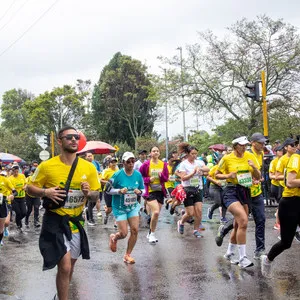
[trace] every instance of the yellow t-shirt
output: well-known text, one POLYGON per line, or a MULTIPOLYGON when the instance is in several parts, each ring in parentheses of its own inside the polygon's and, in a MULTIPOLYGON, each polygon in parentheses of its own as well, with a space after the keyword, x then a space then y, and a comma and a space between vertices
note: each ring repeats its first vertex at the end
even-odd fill
POLYGON ((26 179, 24 174, 18 174, 16 177, 12 175, 9 178, 9 179, 14 187, 18 194, 15 198, 21 198, 25 197, 25 190, 24 190, 26 183, 26 179))
MULTIPOLYGON (((60 215, 68 215, 72 217, 78 216, 82 213, 86 200, 81 190, 81 182, 88 182, 92 191, 99 191, 100 185, 96 168, 89 162, 81 158, 80 157, 71 181, 68 195, 68 199, 65 204, 65 206, 61 208, 50 210, 60 215)), ((59 186, 60 188, 64 188, 71 168, 71 166, 64 164, 61 160, 59 155, 52 158, 39 164, 29 183, 41 188, 43 187, 47 188, 59 186)), ((76 232, 76 226, 70 222, 71 231, 76 232)))
POLYGON ((153 182, 151 183, 149 188, 149 192, 153 192, 155 190, 151 189, 151 185, 160 185, 160 179, 158 173, 162 172, 163 170, 164 165, 163 161, 160 160, 159 159, 157 164, 154 164, 151 159, 149 169, 149 177, 153 177, 155 178, 153 182))
POLYGON ((15 189, 13 185, 9 179, 3 176, 0 176, 0 193, 4 195, 3 196, 7 197, 8 196, 11 194, 13 189, 15 189))
MULTIPOLYGON (((300 156, 297 154, 293 154, 289 159, 286 168, 286 175, 291 172, 296 172, 296 179, 300 179, 300 156)), ((283 193, 282 195, 283 197, 287 197, 300 196, 300 188, 296 187, 297 188, 292 188, 284 187, 283 193)))
MULTIPOLYGON (((261 194, 262 192, 261 183, 257 184, 254 184, 250 187, 251 197, 255 197, 261 194)), ((257 154, 252 147, 252 152, 251 152, 256 158, 259 164, 259 168, 260 172, 262 170, 263 162, 263 153, 261 153, 257 154)))
MULTIPOLYGON (((275 174, 276 170, 277 162, 278 164, 279 157, 277 157, 273 159, 270 164, 269 169, 269 173, 271 173, 275 174)), ((275 185, 273 186, 278 186, 280 185, 278 180, 272 179, 271 182, 271 184, 275 185)))
POLYGON ((172 174, 172 171, 173 167, 169 165, 167 165, 169 173, 169 180, 165 183, 165 187, 166 189, 170 188, 174 188, 175 186, 175 176, 176 175, 172 174))
MULTIPOLYGON (((287 156, 287 154, 284 154, 278 161, 276 168, 276 171, 284 175, 286 171, 286 167, 290 158, 290 157, 287 156)), ((285 186, 284 180, 280 180, 279 182, 282 187, 286 187, 285 186)))
POLYGON ((102 177, 103 180, 108 181, 114 174, 114 173, 118 171, 119 170, 116 166, 116 169, 106 168, 107 169, 103 170, 102 177))
POLYGON ((252 184, 252 180, 253 168, 248 164, 248 160, 252 160, 256 168, 259 168, 259 164, 255 156, 251 153, 246 151, 243 157, 241 158, 236 156, 233 152, 229 154, 224 156, 219 163, 217 170, 221 172, 223 174, 228 174, 232 172, 236 172, 238 177, 226 179, 228 183, 245 185, 249 188, 252 184))

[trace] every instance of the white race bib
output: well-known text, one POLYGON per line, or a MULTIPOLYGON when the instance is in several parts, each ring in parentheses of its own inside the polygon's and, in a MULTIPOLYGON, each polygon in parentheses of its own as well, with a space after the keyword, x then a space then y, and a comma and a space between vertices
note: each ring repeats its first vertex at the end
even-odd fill
POLYGON ((84 202, 85 198, 81 190, 69 190, 68 194, 68 198, 65 203, 64 207, 67 208, 74 208, 79 207, 84 204, 84 202))
POLYGON ((243 186, 248 188, 252 186, 252 176, 250 172, 245 173, 237 174, 238 185, 239 184, 243 186))
POLYGON ((3 195, 4 194, 0 193, 0 205, 2 205, 3 201, 3 195))
POLYGON ((153 177, 157 179, 159 179, 159 173, 163 171, 160 169, 151 169, 151 177, 153 177))
POLYGON ((200 185, 199 178, 198 177, 194 177, 190 179, 190 185, 196 187, 200 185))
POLYGON ((125 194, 124 195, 124 205, 126 205, 126 206, 135 204, 137 201, 137 195, 134 193, 127 193, 125 194))

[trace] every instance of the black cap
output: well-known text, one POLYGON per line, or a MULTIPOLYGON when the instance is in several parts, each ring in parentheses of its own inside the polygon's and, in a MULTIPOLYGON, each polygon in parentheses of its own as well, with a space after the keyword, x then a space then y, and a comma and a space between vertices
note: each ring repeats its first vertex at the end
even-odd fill
POLYGON ((285 147, 292 144, 298 143, 298 141, 293 139, 289 137, 289 138, 286 139, 283 143, 284 144, 281 144, 278 148, 277 146, 277 150, 281 150, 285 147))
POLYGON ((146 155, 148 151, 146 150, 141 150, 137 153, 139 153, 139 155, 145 153, 146 155))
POLYGON ((252 142, 256 141, 261 143, 265 143, 267 141, 267 137, 266 139, 263 134, 256 132, 258 133, 255 133, 251 136, 250 141, 252 142))

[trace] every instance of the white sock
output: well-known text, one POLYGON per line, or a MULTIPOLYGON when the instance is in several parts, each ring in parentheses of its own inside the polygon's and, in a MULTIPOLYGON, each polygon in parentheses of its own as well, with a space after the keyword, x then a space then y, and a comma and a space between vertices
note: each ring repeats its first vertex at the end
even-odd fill
POLYGON ((240 258, 241 259, 246 256, 246 244, 242 244, 244 245, 238 245, 239 256, 240 258))
POLYGON ((236 244, 229 243, 227 251, 227 254, 235 253, 236 248, 236 244))

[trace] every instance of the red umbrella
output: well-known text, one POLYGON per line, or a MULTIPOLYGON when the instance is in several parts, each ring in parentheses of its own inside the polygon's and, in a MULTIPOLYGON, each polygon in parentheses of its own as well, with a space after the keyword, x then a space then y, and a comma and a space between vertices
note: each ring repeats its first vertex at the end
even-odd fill
POLYGON ((10 163, 15 161, 18 162, 25 162, 24 160, 17 156, 9 153, 6 153, 0 152, 0 159, 5 163, 10 163))
POLYGON ((215 144, 208 147, 208 148, 212 150, 221 151, 225 151, 226 149, 226 145, 222 144, 215 144))
POLYGON ((100 141, 88 141, 83 149, 77 152, 77 154, 82 154, 88 152, 90 152, 94 154, 107 154, 116 152, 116 150, 114 147, 107 143, 100 141))

